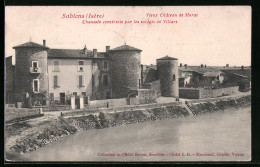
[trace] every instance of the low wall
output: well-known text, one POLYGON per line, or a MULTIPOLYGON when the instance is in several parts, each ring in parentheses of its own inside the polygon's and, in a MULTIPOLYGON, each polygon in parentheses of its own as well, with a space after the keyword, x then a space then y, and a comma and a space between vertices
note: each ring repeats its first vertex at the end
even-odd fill
POLYGON ((200 88, 179 88, 179 96, 180 98, 195 99, 201 99, 212 98, 224 96, 231 95, 235 94, 239 92, 239 86, 235 86, 233 87, 223 88, 217 89, 213 89, 209 90, 200 88))
POLYGON ((113 112, 130 111, 138 109, 142 109, 155 108, 161 107, 174 106, 178 106, 182 105, 182 102, 173 102, 169 103, 154 103, 150 104, 136 105, 129 105, 122 107, 105 108, 93 109, 78 110, 74 111, 69 111, 62 114, 64 116, 72 116, 87 115, 87 114, 103 112, 106 113, 113 112))
POLYGON ((126 99, 129 101, 128 104, 131 105, 148 104, 153 103, 157 103, 157 94, 156 90, 150 89, 138 89, 137 92, 137 96, 135 97, 131 97, 126 99))
POLYGON ((180 98, 193 99, 199 99, 200 97, 200 93, 201 89, 191 88, 179 88, 179 96, 180 98))
POLYGON ((239 92, 239 86, 233 86, 235 87, 231 87, 216 89, 209 90, 203 89, 201 89, 200 94, 200 98, 210 98, 219 97, 225 95, 231 95, 239 92))
POLYGON ((88 107, 90 109, 101 108, 114 107, 118 107, 127 105, 127 101, 126 98, 123 98, 119 99, 112 99, 100 100, 90 101, 88 107))
POLYGON ((41 116, 42 114, 38 108, 36 109, 19 108, 6 108, 5 111, 5 121, 7 122, 28 117, 37 116, 41 116))
POLYGON ((49 106, 45 106, 37 107, 38 106, 32 108, 38 109, 36 108, 42 108, 43 111, 64 111, 71 110, 71 105, 53 105, 49 106))

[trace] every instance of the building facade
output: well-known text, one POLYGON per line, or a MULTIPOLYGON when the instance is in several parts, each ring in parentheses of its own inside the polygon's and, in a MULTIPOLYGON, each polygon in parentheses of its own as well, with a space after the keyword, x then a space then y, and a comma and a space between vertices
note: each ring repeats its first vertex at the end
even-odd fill
POLYGON ((51 49, 46 46, 46 41, 44 40, 42 45, 32 42, 28 42, 24 44, 13 47, 15 50, 16 63, 15 68, 15 77, 14 92, 21 94, 23 93, 27 93, 32 96, 37 96, 38 94, 42 94, 51 101, 60 104, 66 104, 70 99, 70 95, 83 96, 89 96, 92 100, 127 97, 128 89, 139 89, 141 84, 141 66, 140 62, 141 58, 141 50, 125 44, 110 50, 110 46, 106 46, 106 52, 98 52, 97 49, 88 50, 86 46, 82 49, 51 49))

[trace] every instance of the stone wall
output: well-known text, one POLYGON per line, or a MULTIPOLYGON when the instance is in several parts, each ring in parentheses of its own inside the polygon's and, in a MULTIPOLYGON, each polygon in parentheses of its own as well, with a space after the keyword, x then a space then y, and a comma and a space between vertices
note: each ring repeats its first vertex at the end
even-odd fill
POLYGON ((201 99, 212 98, 224 96, 231 95, 235 94, 239 92, 239 88, 238 86, 234 86, 234 87, 223 88, 217 89, 208 89, 210 90, 199 88, 179 88, 179 90, 180 98, 195 99, 201 99))
POLYGON ((154 103, 150 104, 134 105, 130 105, 119 107, 104 108, 94 109, 88 109, 73 111, 71 111, 63 113, 63 116, 69 116, 67 117, 74 116, 87 115, 87 114, 103 112, 106 113, 113 112, 130 111, 140 109, 156 108, 160 107, 175 106, 181 106, 182 104, 182 102, 171 102, 169 103, 154 103))
POLYGON ((132 98, 128 98, 129 102, 127 103, 130 105, 135 105, 144 104, 157 103, 157 95, 156 90, 150 89, 138 89, 137 92, 137 96, 132 98))
POLYGON ((19 108, 6 108, 5 111, 5 121, 8 122, 18 119, 20 119, 32 116, 39 116, 43 113, 40 113, 40 109, 39 108, 35 109, 19 108))
POLYGON ((200 89, 192 88, 179 88, 179 96, 180 98, 193 99, 199 99, 200 97, 200 91, 201 91, 200 89))
POLYGON ((39 91, 41 92, 48 91, 48 85, 47 64, 47 50, 43 48, 16 48, 15 52, 16 54, 16 59, 15 80, 15 85, 16 93, 29 92, 30 94, 33 93, 33 88, 32 83, 33 85, 33 79, 39 79, 40 84, 39 85, 39 91), (32 74, 34 73, 30 73, 30 67, 32 67, 32 61, 38 61, 38 67, 39 67, 41 71, 38 75, 38 73, 32 74))
POLYGON ((224 88, 216 89, 208 90, 204 89, 201 89, 200 94, 200 98, 204 99, 205 98, 211 98, 218 97, 226 95, 231 95, 239 92, 239 86, 236 86, 232 87, 224 88))
POLYGON ((229 109, 236 109, 243 108, 251 106, 251 95, 246 94, 246 95, 232 97, 220 98, 209 99, 205 100, 206 99, 200 100, 186 101, 186 103, 187 105, 194 115, 199 115, 197 114, 216 112, 223 111, 229 109))
POLYGON ((88 106, 89 109, 103 108, 114 107, 126 106, 127 105, 127 101, 126 98, 122 98, 120 99, 114 99, 98 100, 90 101, 89 105, 88 106))
POLYGON ((108 59, 94 59, 92 63, 92 84, 92 94, 91 99, 95 99, 97 100, 111 98, 112 96, 112 82, 113 78, 112 73, 112 62, 108 59), (109 81, 108 85, 103 85, 103 75, 105 75, 105 74, 109 76, 109 81), (107 61, 108 63, 108 70, 104 69, 104 61, 107 61))
POLYGON ((174 118, 188 116, 189 114, 185 108, 181 106, 177 106, 173 105, 174 106, 163 106, 155 108, 139 109, 135 109, 130 112, 126 111, 111 113, 105 113, 101 112, 97 115, 93 115, 91 114, 86 116, 76 117, 71 117, 67 120, 72 124, 79 129, 83 130, 96 129, 105 128, 130 124, 144 122, 158 120, 174 118))
POLYGON ((145 84, 150 83, 154 81, 158 80, 157 74, 157 70, 152 68, 149 68, 143 71, 142 72, 142 84, 145 84))
POLYGON ((14 71, 15 73, 14 69, 14 66, 12 64, 12 56, 5 58, 5 90, 7 94, 14 93, 14 74, 15 76, 14 71))
POLYGON ((110 57, 113 64, 112 70, 113 72, 112 86, 113 98, 123 98, 128 96, 128 90, 131 89, 138 89, 139 87, 139 81, 141 85, 141 63, 140 65, 141 58, 140 51, 132 51, 128 50, 122 51, 115 51, 111 50, 110 52, 109 50, 109 57, 110 57))
POLYGON ((178 64, 178 60, 171 60, 157 59, 157 75, 159 80, 160 78, 161 95, 167 97, 179 97, 179 87, 178 64))

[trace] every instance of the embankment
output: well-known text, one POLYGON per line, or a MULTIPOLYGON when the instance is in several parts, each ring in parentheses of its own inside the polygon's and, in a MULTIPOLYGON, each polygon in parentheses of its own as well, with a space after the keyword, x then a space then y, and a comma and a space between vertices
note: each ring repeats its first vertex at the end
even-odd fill
POLYGON ((190 101, 186 101, 186 103, 187 105, 194 115, 196 115, 204 113, 218 112, 220 111, 236 109, 243 108, 250 106, 251 106, 251 95, 246 94, 246 95, 237 96, 233 97, 226 97, 209 99, 195 100, 190 101))
MULTIPOLYGON (((57 119, 49 120, 36 124, 32 124, 25 122, 19 124, 17 123, 6 126, 6 149, 21 154, 30 152, 38 148, 55 141, 67 135, 73 134, 78 131, 105 128, 130 124, 139 123, 150 121, 168 119, 188 116, 190 115, 186 108, 180 103, 177 105, 151 105, 154 107, 138 107, 130 109, 118 111, 119 110, 113 110, 103 109, 98 112, 87 114, 86 112, 78 113, 74 115, 69 114, 64 117, 58 117, 57 119), (111 112, 104 112, 109 111, 111 112)), ((201 100, 186 101, 187 106, 190 108, 194 115, 209 112, 216 112, 231 109, 245 108, 251 105, 251 94, 241 96, 229 97, 201 100)))

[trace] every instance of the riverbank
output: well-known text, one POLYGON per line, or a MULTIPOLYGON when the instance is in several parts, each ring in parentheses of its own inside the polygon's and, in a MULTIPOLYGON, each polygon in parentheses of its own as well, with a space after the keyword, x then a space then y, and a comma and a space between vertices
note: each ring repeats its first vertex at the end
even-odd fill
MULTIPOLYGON (((97 114, 92 114, 73 117, 67 117, 49 118, 39 123, 32 122, 34 119, 10 125, 6 125, 5 140, 6 151, 9 156, 12 152, 20 154, 28 153, 55 141, 59 140, 68 135, 73 134, 79 131, 95 129, 99 129, 117 126, 121 126, 138 123, 157 120, 170 119, 180 117, 185 117, 190 115, 186 108, 182 104, 177 106, 166 106, 144 109, 136 109, 136 110, 108 113, 101 112, 97 114)), ((236 97, 228 98, 190 101, 187 104, 194 114, 198 114, 208 112, 217 112, 229 109, 238 109, 247 107, 251 105, 251 95, 245 95, 236 97)), ((39 120, 44 118, 35 118, 39 120)))

